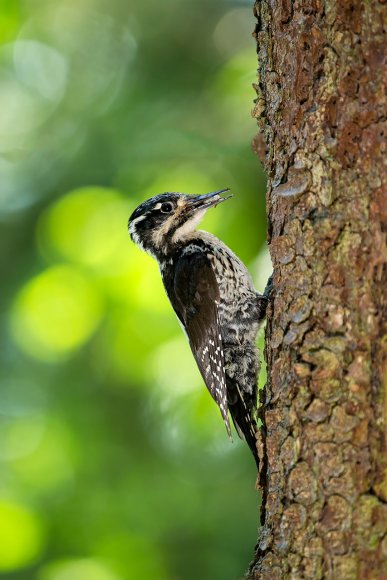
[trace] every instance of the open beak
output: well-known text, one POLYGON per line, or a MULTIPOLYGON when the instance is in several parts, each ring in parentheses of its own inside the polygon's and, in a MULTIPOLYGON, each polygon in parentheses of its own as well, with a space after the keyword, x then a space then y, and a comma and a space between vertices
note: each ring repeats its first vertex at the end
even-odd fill
POLYGON ((211 207, 216 207, 219 203, 223 202, 232 197, 231 195, 224 197, 220 197, 220 195, 231 190, 228 188, 220 190, 201 195, 194 196, 188 200, 188 206, 191 211, 195 211, 211 207))

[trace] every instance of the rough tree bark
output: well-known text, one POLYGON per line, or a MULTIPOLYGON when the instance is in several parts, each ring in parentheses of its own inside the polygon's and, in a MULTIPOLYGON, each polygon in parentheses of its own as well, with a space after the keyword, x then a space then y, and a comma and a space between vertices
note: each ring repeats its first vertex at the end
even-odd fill
POLYGON ((385 234, 387 203, 383 166, 386 160, 385 29, 386 6, 376 0, 260 0, 256 4, 259 77, 255 114, 261 131, 256 141, 257 154, 264 157, 268 178, 267 200, 270 249, 275 271, 274 295, 268 316, 266 351, 269 373, 263 413, 267 433, 261 477, 263 526, 254 560, 249 573, 249 579, 304 578, 345 580, 387 578, 387 523, 386 424, 387 354, 385 291, 387 287, 385 234))

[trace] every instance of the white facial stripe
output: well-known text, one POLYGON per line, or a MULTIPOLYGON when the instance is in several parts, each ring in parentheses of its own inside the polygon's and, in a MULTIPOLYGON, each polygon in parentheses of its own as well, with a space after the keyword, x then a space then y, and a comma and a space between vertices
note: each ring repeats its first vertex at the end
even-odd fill
POLYGON ((146 217, 147 216, 144 215, 140 216, 131 221, 129 228, 129 233, 132 235, 134 235, 136 227, 136 224, 145 219, 146 217))

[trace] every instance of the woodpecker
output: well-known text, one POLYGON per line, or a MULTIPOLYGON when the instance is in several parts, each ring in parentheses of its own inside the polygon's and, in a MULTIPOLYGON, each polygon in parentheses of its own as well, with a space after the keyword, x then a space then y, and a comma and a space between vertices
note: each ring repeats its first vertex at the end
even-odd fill
POLYGON ((220 240, 210 233, 195 229, 209 208, 215 207, 233 196, 220 197, 230 189, 227 188, 202 195, 190 195, 182 193, 168 192, 157 195, 140 204, 129 218, 128 226, 130 237, 139 247, 157 260, 166 292, 173 308, 188 338, 192 352, 207 388, 219 407, 228 434, 231 440, 230 414, 238 435, 246 440, 254 456, 258 469, 259 461, 256 443, 257 424, 255 418, 257 399, 257 380, 259 369, 259 357, 256 345, 256 338, 259 326, 264 319, 271 286, 271 278, 263 294, 259 294, 255 289, 248 270, 238 257, 220 240))

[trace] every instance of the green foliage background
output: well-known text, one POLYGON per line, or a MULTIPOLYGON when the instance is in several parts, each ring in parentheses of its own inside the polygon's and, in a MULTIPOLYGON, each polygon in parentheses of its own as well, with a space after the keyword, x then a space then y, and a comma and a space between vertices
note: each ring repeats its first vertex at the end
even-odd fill
POLYGON ((202 225, 218 235, 250 266, 258 289, 263 290, 270 268, 265 251, 264 178, 250 145, 256 127, 250 116, 256 67, 252 7, 222 0, 192 2, 177 0, 139 2, 119 0, 4 0, 0 2, 0 205, 1 235, 0 466, 0 577, 11 580, 228 579, 241 577, 252 553, 258 518, 254 462, 246 446, 237 439, 230 445, 218 411, 205 389, 185 339, 164 294, 156 263, 132 245, 127 234, 127 219, 135 206, 147 197, 166 190, 202 193, 229 185, 236 197, 208 215, 202 225))

